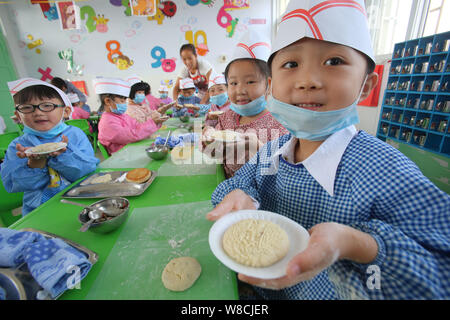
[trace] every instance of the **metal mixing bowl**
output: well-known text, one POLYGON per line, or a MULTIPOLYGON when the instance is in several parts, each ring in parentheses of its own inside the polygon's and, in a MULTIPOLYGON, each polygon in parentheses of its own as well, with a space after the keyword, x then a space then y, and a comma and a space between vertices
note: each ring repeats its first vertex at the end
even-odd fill
POLYGON ((153 159, 156 160, 161 160, 167 157, 169 149, 167 146, 163 147, 163 146, 154 145, 146 149, 145 150, 148 156, 153 159))
POLYGON ((83 224, 89 221, 88 213, 90 208, 96 209, 100 210, 104 212, 108 212, 108 210, 115 211, 120 208, 120 214, 114 217, 109 217, 105 220, 101 221, 100 220, 92 223, 88 230, 97 233, 108 233, 118 228, 126 219, 128 215, 129 211, 129 202, 126 198, 118 197, 112 197, 103 199, 94 203, 81 211, 78 217, 79 222, 83 224))

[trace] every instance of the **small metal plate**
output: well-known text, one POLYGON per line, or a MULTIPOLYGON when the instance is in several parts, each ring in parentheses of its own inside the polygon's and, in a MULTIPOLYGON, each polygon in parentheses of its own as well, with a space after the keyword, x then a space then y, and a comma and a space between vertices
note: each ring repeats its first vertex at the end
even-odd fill
MULTIPOLYGON (((44 289, 35 281, 30 272, 26 263, 23 263, 16 268, 0 268, 0 280, 5 283, 11 288, 7 289, 12 292, 12 299, 29 300, 36 300, 36 293, 44 289)), ((98 260, 98 254, 85 247, 82 246, 72 241, 51 233, 31 228, 20 229, 20 231, 34 232, 42 234, 47 239, 59 238, 71 246, 83 253, 93 266, 98 260)), ((55 297, 56 301, 60 296, 55 297)), ((50 296, 46 299, 50 300, 50 296)))
POLYGON ((127 182, 128 181, 118 182, 113 182, 129 171, 111 171, 109 172, 101 172, 93 174, 80 182, 67 191, 61 196, 64 198, 96 198, 115 197, 136 196, 142 194, 151 184, 157 175, 156 171, 151 171, 151 177, 144 183, 140 184, 127 182), (106 174, 111 174, 111 182, 92 184, 91 182, 96 178, 106 174))

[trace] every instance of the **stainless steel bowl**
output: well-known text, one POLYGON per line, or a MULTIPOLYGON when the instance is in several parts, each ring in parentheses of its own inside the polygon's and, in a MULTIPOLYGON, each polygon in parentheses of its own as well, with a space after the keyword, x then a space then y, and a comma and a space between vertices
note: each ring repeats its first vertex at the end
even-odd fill
POLYGON ((148 156, 153 159, 156 160, 161 160, 167 157, 169 150, 169 149, 167 146, 163 147, 164 146, 159 146, 155 145, 150 147, 145 150, 148 156))
POLYGON ((26 292, 22 284, 16 276, 12 270, 0 268, 0 287, 4 289, 5 293, 5 300, 27 300, 26 292))
POLYGON ((115 212, 118 208, 120 212, 117 216, 113 217, 109 217, 98 219, 99 221, 94 221, 88 230, 97 233, 108 233, 117 229, 126 219, 128 215, 129 211, 129 202, 126 198, 118 197, 111 197, 109 198, 103 199, 94 203, 81 211, 78 217, 79 222, 82 224, 86 223, 89 219, 88 212, 90 208, 98 209, 106 213, 110 210, 115 212))

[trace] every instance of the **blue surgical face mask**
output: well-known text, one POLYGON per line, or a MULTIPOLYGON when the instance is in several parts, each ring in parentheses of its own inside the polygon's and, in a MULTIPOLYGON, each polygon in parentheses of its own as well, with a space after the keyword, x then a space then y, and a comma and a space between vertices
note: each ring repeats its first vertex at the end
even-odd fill
POLYGON ((112 112, 119 115, 124 114, 127 110, 127 104, 125 103, 116 103, 116 109, 112 109, 111 107, 111 110, 112 112))
POLYGON ((168 94, 166 93, 161 93, 160 96, 161 99, 164 99, 168 97, 168 94))
POLYGON ((271 96, 268 100, 267 108, 278 122, 284 126, 291 134, 300 139, 315 141, 322 141, 326 139, 334 133, 351 125, 359 123, 359 119, 357 109, 357 104, 361 96, 364 85, 366 80, 364 80, 363 86, 356 100, 351 105, 341 109, 321 112, 309 110, 291 105, 278 100, 271 96))
POLYGON ((135 103, 139 104, 143 102, 145 98, 145 94, 136 94, 134 99, 133 99, 135 103))
POLYGON ((49 130, 45 131, 39 131, 32 128, 28 126, 22 121, 24 123, 24 127, 23 132, 41 137, 41 138, 50 139, 55 137, 62 133, 68 126, 64 121, 64 111, 61 118, 61 119, 58 124, 49 130))
POLYGON ((220 94, 219 94, 215 96, 210 96, 210 102, 215 105, 220 106, 224 105, 228 100, 228 96, 227 92, 225 92, 220 94))
POLYGON ((252 116, 256 115, 260 113, 266 108, 267 102, 265 99, 265 95, 263 95, 258 98, 245 105, 238 105, 231 102, 230 109, 242 116, 252 116))

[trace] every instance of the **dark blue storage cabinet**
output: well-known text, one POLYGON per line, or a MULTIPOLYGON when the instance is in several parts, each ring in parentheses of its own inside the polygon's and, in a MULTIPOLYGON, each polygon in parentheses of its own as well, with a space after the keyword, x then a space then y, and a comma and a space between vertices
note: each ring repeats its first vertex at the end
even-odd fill
POLYGON ((382 105, 381 114, 377 130, 377 137, 384 141, 388 139, 408 144, 429 151, 450 157, 450 133, 449 129, 450 111, 450 53, 449 49, 450 43, 450 32, 440 34, 395 44, 391 67, 382 105))

